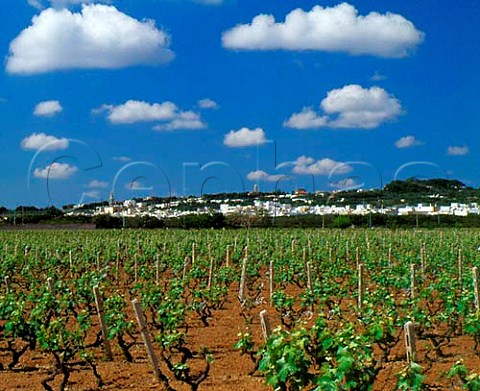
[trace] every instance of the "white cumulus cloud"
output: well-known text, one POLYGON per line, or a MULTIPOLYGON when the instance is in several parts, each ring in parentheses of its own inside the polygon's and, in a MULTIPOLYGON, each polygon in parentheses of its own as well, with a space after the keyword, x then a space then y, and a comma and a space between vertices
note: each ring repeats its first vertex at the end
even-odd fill
POLYGON ((370 80, 375 81, 377 82, 386 80, 388 78, 385 75, 377 71, 376 70, 370 79, 370 80))
POLYGON ((129 124, 143 122, 163 122, 153 128, 157 130, 198 129, 206 127, 199 114, 192 111, 182 111, 173 103, 168 101, 160 103, 150 103, 143 101, 129 100, 123 104, 117 106, 109 105, 104 105, 99 109, 92 110, 93 112, 108 111, 107 119, 114 124, 129 124))
POLYGON ((468 154, 469 152, 469 147, 467 146, 449 146, 447 149, 447 155, 456 156, 463 156, 468 154))
POLYGON ((359 15, 357 9, 353 6, 345 2, 335 6, 324 8, 318 5, 307 11, 298 8, 287 14, 284 22, 277 22, 272 15, 262 14, 258 15, 248 24, 241 24, 223 33, 222 38, 223 47, 231 49, 250 50, 314 50, 332 52, 344 52, 354 55, 370 55, 382 57, 405 57, 423 40, 424 34, 416 28, 414 24, 399 14, 389 13, 383 14, 372 12, 365 16, 359 15))
POLYGON ((319 160, 309 157, 303 155, 296 159, 293 163, 293 172, 297 174, 312 175, 318 175, 325 176, 329 175, 333 173, 337 175, 341 174, 345 174, 351 172, 353 168, 349 165, 329 158, 324 158, 319 160))
POLYGON ((275 182, 277 182, 283 179, 288 179, 289 177, 285 175, 281 174, 272 175, 262 170, 256 170, 247 174, 247 179, 251 181, 275 182))
POLYGON ((129 100, 123 104, 117 106, 107 105, 103 105, 103 109, 108 111, 108 120, 115 124, 129 124, 139 122, 147 122, 169 120, 174 119, 177 115, 178 109, 176 105, 171 102, 155 103, 151 104, 145 101, 129 100))
POLYGON ((399 139, 395 142, 395 146, 400 149, 404 148, 408 148, 420 145, 423 143, 414 137, 416 136, 409 135, 408 136, 404 136, 399 139))
POLYGON ((354 178, 346 178, 342 180, 330 182, 329 185, 333 188, 344 191, 357 189, 362 187, 365 183, 358 183, 356 179, 354 178))
POLYGON ((74 175, 74 174, 78 172, 78 167, 63 163, 54 162, 50 165, 42 169, 37 167, 34 171, 34 177, 44 179, 67 179, 74 175))
POLYGON ((150 186, 146 186, 143 181, 137 178, 128 183, 125 184, 125 189, 130 190, 150 190, 153 188, 150 186))
POLYGON ((400 102, 394 97, 382 88, 378 87, 364 88, 358 85, 348 85, 342 88, 333 90, 328 93, 326 98, 321 102, 321 106, 325 113, 332 115, 339 115, 336 119, 330 120, 329 127, 346 128, 375 128, 385 121, 393 119, 402 113, 402 108, 400 102))
POLYGON ((50 3, 53 7, 60 8, 77 5, 81 4, 100 3, 112 3, 114 0, 50 0, 43 2, 39 0, 27 0, 28 4, 35 8, 40 9, 44 9, 46 4, 50 3))
POLYGON ((206 127, 206 125, 201 119, 200 115, 191 111, 179 113, 174 119, 167 123, 154 126, 154 130, 164 131, 162 130, 171 131, 181 129, 202 129, 206 127))
POLYGON ((101 192, 97 190, 90 190, 92 191, 85 192, 84 195, 90 198, 94 198, 97 199, 101 198, 101 192))
POLYGON ((52 6, 57 7, 67 7, 71 5, 87 4, 96 3, 111 3, 114 1, 112 0, 49 0, 52 6))
POLYGON ((113 159, 112 160, 119 162, 126 163, 131 161, 132 159, 130 157, 124 156, 116 156, 111 158, 113 159))
POLYGON ((35 106, 34 111, 34 115, 37 116, 41 116, 50 117, 55 115, 63 111, 63 108, 58 100, 51 100, 47 101, 40 102, 35 106))
POLYGON ((14 74, 28 75, 66 69, 95 68, 109 69, 140 65, 155 65, 170 61, 173 57, 173 52, 169 49, 170 39, 169 35, 165 32, 156 28, 154 22, 150 20, 142 21, 137 20, 119 11, 115 7, 100 4, 82 5, 82 9, 78 14, 66 9, 48 8, 32 18, 32 24, 21 32, 10 44, 6 67, 7 72, 14 74))
POLYGON ((224 3, 224 0, 192 0, 195 2, 200 4, 216 6, 221 5, 224 3))
POLYGON ((203 99, 202 99, 197 102, 199 108, 200 107, 202 109, 216 109, 219 107, 218 103, 211 99, 207 98, 203 99))
POLYGON ((323 114, 316 113, 312 108, 305 108, 299 113, 295 113, 288 119, 284 122, 284 126, 296 129, 315 129, 323 127, 338 128, 354 128, 371 129, 379 126, 386 121, 394 119, 402 113, 402 107, 400 101, 383 89, 379 87, 364 88, 359 85, 348 85, 341 88, 332 90, 328 92, 327 97, 322 100, 320 106, 323 111, 323 114))
POLYGON ((87 185, 88 188, 97 189, 103 189, 108 187, 109 186, 108 182, 103 181, 95 179, 93 180, 91 180, 87 185))
POLYGON ((265 144, 268 140, 266 139, 264 129, 260 128, 251 129, 244 127, 236 131, 232 130, 224 136, 224 145, 228 147, 241 147, 256 146, 265 144))
POLYGON ((31 6, 38 9, 43 9, 44 7, 43 3, 39 0, 27 0, 27 3, 31 6))
POLYGON ((58 138, 54 136, 48 135, 44 133, 34 133, 29 136, 24 138, 21 142, 22 149, 27 150, 38 150, 43 148, 43 150, 60 150, 68 148, 69 144, 68 139, 64 138, 58 138))
POLYGON ((284 122, 284 126, 287 127, 297 129, 315 129, 327 126, 328 120, 327 116, 317 114, 311 107, 305 107, 301 112, 292 114, 290 118, 284 122))

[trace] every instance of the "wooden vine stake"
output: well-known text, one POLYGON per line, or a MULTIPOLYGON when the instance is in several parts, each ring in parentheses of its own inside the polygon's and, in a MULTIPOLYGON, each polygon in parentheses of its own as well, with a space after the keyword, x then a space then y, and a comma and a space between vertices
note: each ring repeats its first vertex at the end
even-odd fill
POLYGON ((463 264, 462 249, 459 249, 458 252, 458 259, 457 257, 458 265, 458 280, 460 289, 462 289, 463 271, 463 264))
POLYGON ((159 283, 160 267, 159 262, 160 264, 159 256, 157 253, 156 258, 155 266, 156 276, 156 285, 160 284, 159 283))
POLYGON ((207 289, 211 289, 213 275, 214 263, 214 257, 210 255, 210 260, 209 273, 208 278, 207 289))
POLYGON ((226 266, 228 269, 230 262, 230 245, 227 245, 226 250, 226 266))
POLYGON ((392 252, 392 248, 393 247, 389 246, 388 253, 388 263, 390 267, 391 267, 393 263, 392 252))
POLYGON ((410 291, 410 296, 413 300, 415 297, 415 266, 416 265, 412 264, 410 266, 410 286, 411 284, 410 291))
POLYGON ((360 251, 359 247, 356 247, 356 267, 358 268, 360 264, 360 251))
POLYGON ((192 245, 192 253, 191 257, 192 263, 192 267, 195 263, 196 259, 196 244, 195 241, 192 245))
POLYGON ((185 279, 188 265, 189 259, 187 255, 184 260, 184 264, 183 271, 182 280, 186 280, 185 279))
POLYGON ((8 275, 4 277, 5 284, 6 288, 6 292, 9 293, 10 293, 11 289, 11 281, 9 276, 8 275))
POLYGON ((157 357, 154 351, 153 346, 150 335, 148 331, 143 312, 140 304, 137 299, 133 299, 132 303, 136 318, 139 326, 139 330, 142 336, 146 349, 148 357, 155 375, 156 380, 165 382, 166 378, 160 371, 157 357))
POLYGON ((311 273, 311 262, 307 262, 306 264, 307 282, 307 288, 310 292, 312 290, 311 273))
POLYGON ((273 277, 274 272, 273 265, 273 261, 270 261, 269 266, 269 302, 271 306, 272 304, 273 298, 273 294, 274 286, 273 281, 274 275, 273 277))
POLYGON ((70 274, 71 278, 73 278, 73 261, 72 252, 73 251, 69 250, 69 258, 70 274))
POLYGON ((121 251, 117 250, 116 257, 116 266, 115 268, 116 280, 118 283, 119 277, 120 259, 120 252, 121 251))
POLYGON ((291 244, 291 249, 292 255, 295 251, 295 239, 292 239, 291 244))
POLYGON ((363 305, 364 287, 364 283, 363 278, 364 272, 363 274, 364 265, 360 263, 358 266, 358 309, 360 313, 361 313, 363 305))
POLYGON ((472 270, 473 278, 473 286, 475 299, 475 303, 476 311, 479 312, 480 310, 480 288, 479 290, 480 274, 478 269, 479 268, 475 266, 472 270))
POLYGON ((420 251, 421 263, 421 269, 423 275, 426 271, 426 255, 425 244, 422 244, 420 251))
POLYGON ((245 256, 243 260, 241 274, 240 284, 239 289, 238 298, 242 306, 245 300, 245 287, 246 281, 247 261, 247 256, 245 256))
POLYGON ((52 277, 48 277, 47 280, 47 285, 52 295, 56 294, 55 293, 55 290, 53 278, 52 277))
POLYGON ((260 319, 262 334, 265 342, 267 341, 271 334, 271 327, 268 316, 266 310, 262 310, 260 313, 260 319))
POLYGON ((97 284, 93 288, 94 297, 101 331, 103 338, 103 342, 105 353, 107 360, 112 361, 113 357, 110 342, 108 338, 108 330, 106 322, 105 317, 103 306, 103 301, 97 284))
POLYGON ((138 273, 138 258, 136 253, 134 256, 134 282, 137 283, 138 273))
POLYGON ((407 362, 410 363, 415 362, 416 356, 416 343, 414 326, 413 322, 409 321, 409 322, 405 323, 404 327, 405 339, 406 352, 407 358, 407 362))

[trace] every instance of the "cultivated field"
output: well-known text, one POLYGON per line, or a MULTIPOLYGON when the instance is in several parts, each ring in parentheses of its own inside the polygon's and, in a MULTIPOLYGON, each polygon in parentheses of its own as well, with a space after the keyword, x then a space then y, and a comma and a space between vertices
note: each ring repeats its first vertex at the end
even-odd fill
POLYGON ((474 267, 480 265, 479 236, 476 230, 267 230, 205 230, 197 231, 153 230, 0 232, 0 390, 7 390, 152 390, 317 390, 480 390, 480 314, 478 306, 478 284, 474 267), (409 337, 407 350, 404 325, 413 322, 414 334, 409 337), (153 366, 144 343, 145 338, 151 342, 153 366), (131 301, 138 304, 136 313, 131 301))

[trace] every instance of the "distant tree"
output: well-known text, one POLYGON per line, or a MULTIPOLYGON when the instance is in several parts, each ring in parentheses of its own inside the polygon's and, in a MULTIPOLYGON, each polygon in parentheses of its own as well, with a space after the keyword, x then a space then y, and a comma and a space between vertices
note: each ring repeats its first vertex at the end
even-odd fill
POLYGON ((56 206, 52 206, 44 209, 44 211, 43 211, 46 217, 47 218, 51 218, 64 215, 63 214, 63 212, 55 207, 56 206))
POLYGON ((336 228, 347 228, 351 226, 352 226, 352 221, 350 217, 348 216, 343 215, 339 215, 335 217, 333 221, 333 226, 336 228))
POLYGON ((93 218, 93 222, 96 226, 96 228, 100 229, 117 228, 121 228, 123 225, 122 219, 106 214, 102 215, 98 215, 93 218))
POLYGON ((467 188, 465 184, 455 179, 446 179, 442 178, 426 179, 425 180, 414 178, 409 178, 405 180, 396 180, 391 182, 384 187, 386 192, 401 194, 420 192, 434 192, 441 193, 453 191, 456 191, 467 188))
POLYGON ((157 218, 153 216, 144 216, 140 218, 140 220, 139 227, 144 228, 163 228, 165 225, 164 221, 157 218))
POLYGON ((40 211, 40 209, 34 206, 19 206, 14 210, 17 212, 21 212, 25 213, 30 212, 35 212, 40 211))
POLYGON ((271 225, 271 219, 263 208, 257 208, 252 211, 252 209, 235 213, 227 216, 226 218, 226 222, 229 226, 236 227, 243 227, 248 229, 254 227, 267 227, 271 225))
POLYGON ((211 228, 220 229, 225 227, 226 225, 226 221, 225 216, 221 213, 214 213, 210 215, 210 226, 211 228))

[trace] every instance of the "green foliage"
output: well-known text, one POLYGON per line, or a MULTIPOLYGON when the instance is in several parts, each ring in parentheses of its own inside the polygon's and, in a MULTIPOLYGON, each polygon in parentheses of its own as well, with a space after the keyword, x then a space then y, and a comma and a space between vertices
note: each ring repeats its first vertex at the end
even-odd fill
POLYGON ((306 353, 306 347, 310 342, 310 337, 306 329, 300 329, 289 332, 277 329, 270 338, 266 347, 261 353, 262 357, 259 364, 259 371, 265 374, 267 383, 275 389, 295 391, 300 390, 313 383, 313 377, 309 372, 311 362, 306 353))
POLYGON ((276 329, 260 353, 262 357, 258 369, 265 374, 267 384, 271 385, 274 389, 295 391, 316 385, 315 390, 370 390, 379 370, 373 359, 372 345, 366 336, 356 334, 352 325, 348 324, 334 331, 328 328, 326 322, 323 318, 318 318, 315 324, 310 328, 298 327, 290 331, 276 329))
POLYGON ((134 345, 135 339, 133 335, 135 331, 135 325, 133 321, 126 316, 126 304, 124 298, 118 292, 108 297, 104 302, 104 308, 105 316, 108 332, 108 340, 116 339, 127 361, 132 362, 133 358, 130 352, 130 348, 134 345), (131 342, 127 342, 125 338, 130 338, 131 342))
POLYGON ((423 382, 425 377, 423 373, 423 368, 418 364, 414 362, 411 362, 400 372, 397 375, 398 380, 397 385, 397 390, 406 391, 418 391, 425 390, 426 388, 423 382))
POLYGON ((473 336, 475 343, 474 349, 477 354, 480 354, 479 348, 480 344, 480 312, 477 311, 473 313, 468 315, 465 320, 465 332, 468 334, 473 336))
POLYGON ((445 179, 441 178, 429 179, 424 180, 415 178, 409 178, 403 181, 399 180, 394 180, 385 186, 384 191, 388 193, 405 194, 411 193, 434 192, 439 193, 454 192, 466 188, 465 184, 455 179, 445 179))
POLYGON ((480 391, 480 373, 471 372, 467 369, 462 360, 458 361, 451 367, 446 376, 448 379, 455 380, 455 379, 459 380, 461 387, 469 391, 480 391))
POLYGON ((336 216, 333 221, 333 226, 336 228, 347 228, 351 226, 352 226, 352 220, 350 216, 340 215, 338 216, 336 216))

